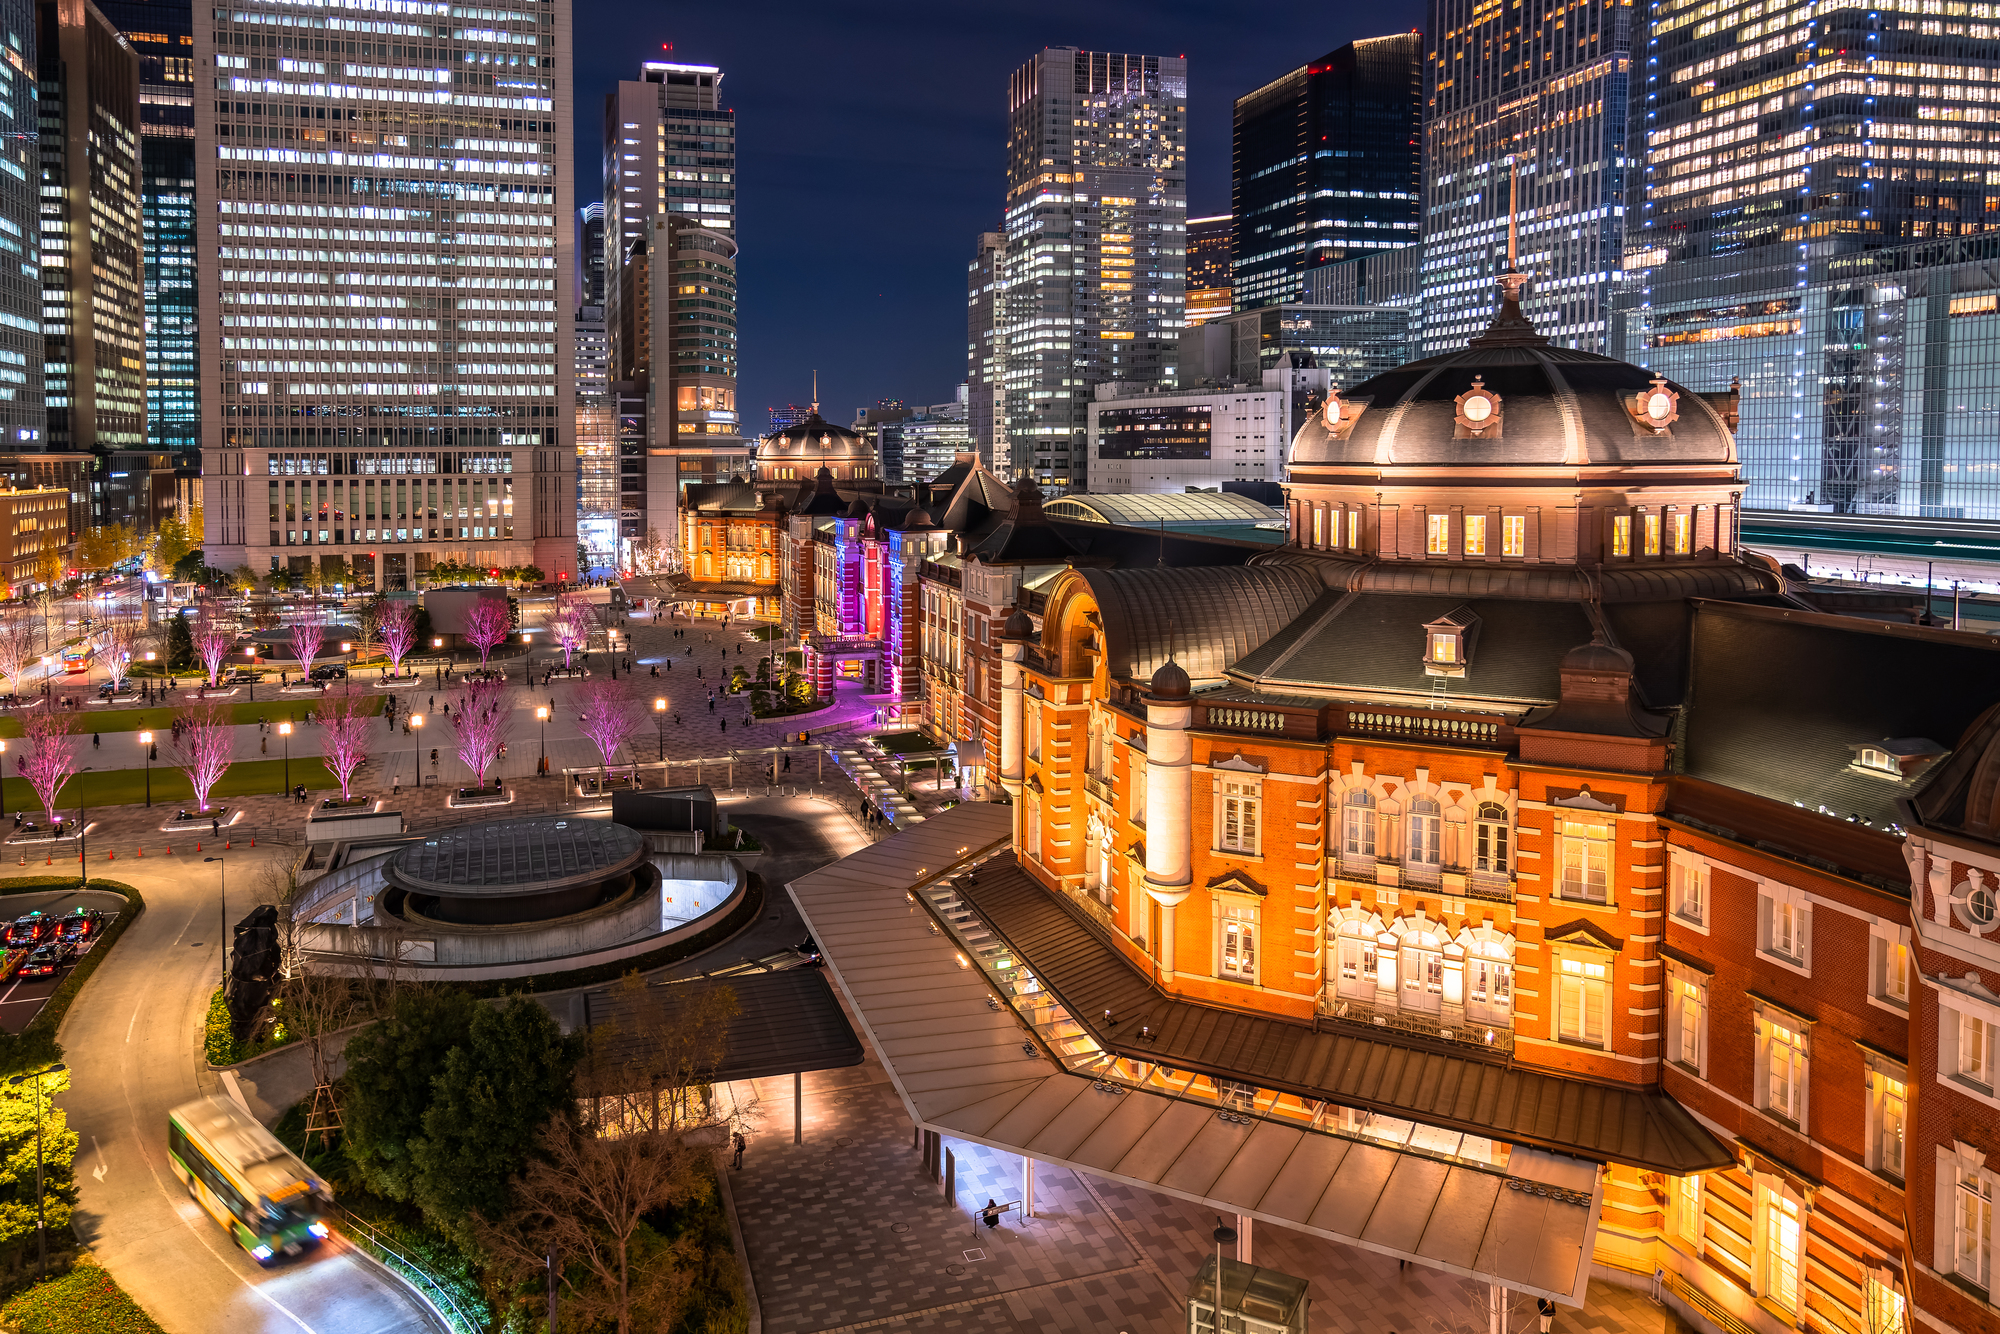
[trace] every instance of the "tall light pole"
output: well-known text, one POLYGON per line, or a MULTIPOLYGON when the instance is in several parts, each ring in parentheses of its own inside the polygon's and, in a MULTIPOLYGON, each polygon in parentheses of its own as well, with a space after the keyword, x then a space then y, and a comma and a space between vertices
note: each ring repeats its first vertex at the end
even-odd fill
POLYGON ((669 702, 663 697, 658 697, 654 703, 654 711, 656 715, 656 724, 659 740, 659 758, 664 763, 664 722, 669 702))
POLYGON ((291 792, 291 786, 289 782, 289 737, 292 732, 292 723, 288 721, 281 721, 278 725, 278 730, 284 741, 284 791, 288 796, 291 792))
POLYGON ((425 720, 421 713, 413 713, 410 718, 410 725, 414 729, 413 733, 417 739, 413 754, 416 763, 417 785, 420 789, 423 785, 421 745, 421 729, 425 720))
POLYGON ((4 740, 0 740, 0 817, 4 817, 4 757, 6 749, 6 744, 4 740))
POLYGON ((58 1062, 40 1071, 10 1077, 8 1082, 12 1087, 31 1080, 35 1083, 37 1164, 36 1185, 38 1252, 38 1266, 40 1277, 46 1278, 46 1239, 43 1188, 44 1179, 42 1125, 42 1078, 47 1075, 60 1073, 66 1070, 65 1064, 58 1062))
MULTIPOLYGON (((86 788, 80 782, 78 786, 79 812, 78 826, 80 890, 87 888, 88 881, 87 866, 87 807, 85 803, 86 788)), ((79 775, 93 771, 94 766, 85 766, 78 771, 79 775)))
POLYGON ((218 863, 219 889, 219 915, 222 932, 222 987, 226 1002, 228 979, 229 957, 229 946, 226 916, 226 862, 222 856, 208 856, 203 861, 218 863))
POLYGON ((140 731, 138 735, 138 741, 145 752, 145 789, 146 795, 145 804, 149 809, 151 805, 150 790, 150 763, 153 753, 153 734, 149 731, 140 731))
POLYGON ((547 705, 536 706, 535 715, 540 725, 541 753, 538 765, 538 776, 546 776, 548 769, 546 755, 546 724, 550 715, 550 710, 547 705))

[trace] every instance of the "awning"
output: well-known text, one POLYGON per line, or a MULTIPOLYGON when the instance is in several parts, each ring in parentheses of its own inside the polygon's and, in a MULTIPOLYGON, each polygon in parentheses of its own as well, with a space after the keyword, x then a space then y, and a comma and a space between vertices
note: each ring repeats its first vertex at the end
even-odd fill
POLYGON ((673 1014, 710 987, 729 986, 736 994, 740 1012, 726 1023, 724 1056, 711 1077, 718 1083, 857 1065, 865 1053, 820 970, 809 968, 788 968, 769 972, 743 972, 712 978, 697 978, 647 986, 638 995, 616 988, 580 994, 573 1003, 571 1022, 594 1032, 593 1060, 607 1070, 646 1065, 660 1056, 653 1028, 671 1026, 673 1014))
POLYGON ((792 882, 790 890, 841 989, 916 1123, 944 1134, 1386 1254, 1410 1258, 1465 1277, 1581 1305, 1602 1195, 1595 1164, 1531 1148, 1515 1148, 1505 1172, 1417 1153, 1084 1077, 1057 1066, 988 986, 985 973, 940 931, 911 891, 1006 842, 1009 808, 973 802, 792 882))

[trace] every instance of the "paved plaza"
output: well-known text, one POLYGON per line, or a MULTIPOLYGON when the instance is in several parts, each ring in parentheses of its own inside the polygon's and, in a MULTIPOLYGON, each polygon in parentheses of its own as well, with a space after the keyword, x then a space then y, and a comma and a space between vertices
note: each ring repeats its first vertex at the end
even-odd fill
MULTIPOLYGON (((955 1163, 956 1200, 947 1207, 938 1184, 925 1178, 907 1114, 872 1051, 862 1066, 804 1076, 804 1145, 792 1145, 793 1084, 789 1076, 728 1086, 750 1125, 744 1168, 729 1175, 766 1334, 829 1334, 833 1331, 991 1331, 1162 1334, 1186 1330, 1183 1304, 1189 1279, 1211 1247, 1215 1216, 1183 1201, 1042 1164, 1034 1167, 1035 1218, 1008 1213, 999 1229, 973 1228, 973 1212, 990 1199, 1006 1204, 1021 1199, 1021 1158, 947 1138, 955 1163)), ((1486 1290, 1446 1274, 1260 1223, 1252 1232, 1254 1262, 1310 1279, 1313 1329, 1390 1334, 1487 1334, 1486 1290)), ((1554 1334, 1682 1334, 1689 1326, 1644 1294, 1594 1280, 1584 1309, 1560 1308, 1554 1334)), ((1517 1334, 1538 1329, 1532 1298, 1512 1299, 1507 1328, 1517 1334)))

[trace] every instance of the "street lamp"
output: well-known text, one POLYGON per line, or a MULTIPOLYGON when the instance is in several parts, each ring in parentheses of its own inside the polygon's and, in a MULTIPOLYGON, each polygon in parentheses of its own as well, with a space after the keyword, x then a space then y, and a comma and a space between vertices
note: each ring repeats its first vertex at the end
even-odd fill
POLYGON ((138 735, 138 742, 145 750, 146 805, 149 809, 151 805, 150 792, 150 761, 153 755, 153 734, 149 731, 141 731, 138 735))
POLYGON ((541 745, 541 754, 538 766, 538 776, 545 776, 548 770, 546 755, 546 724, 550 714, 549 706, 536 706, 535 715, 540 725, 541 745))
POLYGON ((424 724, 424 715, 420 713, 413 713, 409 720, 418 742, 412 752, 417 758, 417 776, 419 789, 423 784, 421 761, 421 729, 424 724))
POLYGON ((60 1073, 66 1070, 65 1064, 58 1062, 40 1071, 12 1076, 7 1080, 11 1087, 33 1079, 35 1084, 37 1165, 36 1184, 38 1249, 39 1253, 38 1265, 41 1278, 46 1276, 46 1240, 43 1192, 42 1088, 41 1081, 43 1076, 60 1073))
POLYGON ((4 740, 0 740, 0 817, 4 817, 4 759, 6 744, 4 740))
POLYGON ((608 653, 610 657, 610 669, 611 679, 615 681, 617 677, 617 655, 618 651, 616 641, 618 630, 614 627, 607 627, 607 639, 608 653))
POLYGON ((284 739, 284 790, 288 795, 292 792, 289 782, 289 737, 292 732, 292 723, 288 721, 281 721, 278 725, 278 731, 284 739))
POLYGON ((223 953, 222 958, 222 988, 226 999, 228 982, 229 948, 226 914, 226 862, 222 856, 210 856, 204 858, 204 862, 213 862, 218 864, 219 887, 219 916, 221 924, 223 953))
POLYGON ((654 708, 656 716, 656 723, 659 739, 659 758, 664 763, 664 724, 668 703, 664 696, 655 699, 654 708))
MULTIPOLYGON (((78 783, 79 813, 78 821, 79 859, 80 873, 79 890, 88 888, 87 859, 87 807, 85 803, 85 794, 87 790, 83 784, 78 783)), ((78 771, 79 775, 93 771, 94 766, 85 766, 78 771)))

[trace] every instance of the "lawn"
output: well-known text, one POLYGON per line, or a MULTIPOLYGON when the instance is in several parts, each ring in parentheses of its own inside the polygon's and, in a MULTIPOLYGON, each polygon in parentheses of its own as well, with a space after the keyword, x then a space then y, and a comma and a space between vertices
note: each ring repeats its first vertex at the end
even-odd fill
POLYGON ((943 745, 921 731, 912 731, 878 734, 871 739, 884 751, 891 755, 898 756, 935 752, 943 749, 943 745))
MULTIPOLYGON (((164 732, 170 729, 173 718, 183 711, 181 705, 140 708, 85 708, 69 713, 74 733, 146 731, 164 732)), ((252 702, 240 701, 230 704, 232 721, 237 724, 253 724, 260 720, 304 722, 316 706, 317 698, 309 695, 279 695, 273 686, 269 698, 252 702)), ((20 738, 23 734, 19 715, 0 718, 0 738, 20 738)), ((363 712, 372 716, 381 713, 387 696, 372 693, 358 698, 363 712)))
MULTIPOLYGON (((80 802, 87 807, 140 804, 146 800, 146 772, 141 768, 81 773, 71 778, 58 797, 58 813, 73 816, 80 802)), ((287 773, 283 758, 237 762, 228 769, 212 791, 211 800, 250 795, 284 792, 287 773)), ((163 763, 151 766, 151 797, 154 807, 177 807, 193 803, 193 789, 182 771, 163 763)), ((313 789, 338 788, 338 784, 318 756, 294 757, 289 764, 289 782, 313 789)), ((42 805, 27 781, 16 776, 4 779, 5 810, 40 814, 42 805)))
POLYGON ((9 1300, 0 1311, 0 1319, 27 1334, 165 1334, 161 1327, 125 1294, 108 1272, 88 1256, 80 1256, 70 1272, 46 1280, 9 1300))

